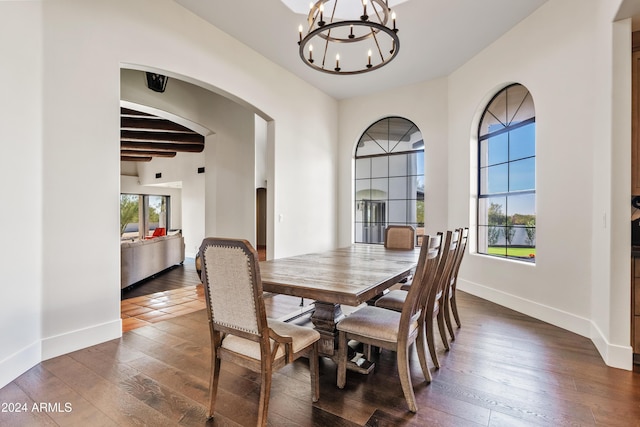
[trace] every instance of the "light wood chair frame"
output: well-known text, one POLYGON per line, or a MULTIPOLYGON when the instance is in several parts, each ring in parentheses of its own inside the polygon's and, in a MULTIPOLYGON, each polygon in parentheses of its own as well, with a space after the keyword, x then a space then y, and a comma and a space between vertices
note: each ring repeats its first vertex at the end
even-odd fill
POLYGON ((217 392, 219 383, 221 360, 231 362, 261 374, 261 384, 257 426, 264 426, 267 422, 268 408, 273 372, 301 357, 308 357, 309 363, 313 403, 319 400, 319 373, 318 340, 294 353, 293 348, 293 341, 291 337, 278 335, 269 325, 266 315, 261 278, 260 274, 258 254, 248 241, 236 239, 216 238, 207 238, 203 240, 199 252, 202 266, 201 277, 204 288, 212 346, 211 355, 210 400, 207 417, 212 418, 215 411, 217 392), (209 280, 209 275, 214 273, 209 271, 206 256, 206 249, 211 246, 241 249, 247 258, 248 266, 252 280, 253 296, 259 333, 255 334, 223 324, 217 321, 211 306, 211 292, 209 280), (258 360, 224 348, 222 342, 228 334, 259 343, 260 347, 260 359, 258 360), (276 358, 277 353, 280 347, 284 348, 285 356, 276 358))
MULTIPOLYGON (((458 241, 462 233, 462 229, 447 232, 447 236, 440 250, 446 252, 441 256, 436 275, 436 286, 433 286, 424 304, 424 315, 421 324, 425 332, 427 345, 433 362, 437 369, 441 366, 436 352, 435 343, 434 321, 437 322, 442 342, 446 350, 450 349, 445 327, 450 320, 447 315, 448 307, 449 285, 458 260, 460 245, 458 241)), ((403 304, 400 304, 406 297, 412 285, 403 285, 400 290, 396 290, 376 300, 375 306, 397 311, 401 311, 403 304)))
POLYGON ((469 229, 465 227, 458 230, 461 234, 459 245, 449 284, 446 290, 446 294, 444 300, 444 319, 452 341, 455 340, 453 325, 451 315, 452 313, 458 329, 461 327, 461 323, 458 310, 456 297, 457 279, 462 260, 465 254, 467 242, 468 241, 469 229))
POLYGON ((434 284, 431 288, 424 308, 421 314, 420 325, 426 329, 426 339, 432 361, 437 369, 440 367, 435 345, 434 322, 437 322, 442 342, 446 350, 449 350, 449 345, 446 333, 443 306, 444 302, 445 286, 448 285, 454 263, 460 236, 460 232, 456 230, 454 231, 447 231, 445 237, 442 247, 434 284))
MULTIPOLYGON (((348 341, 354 340, 369 346, 374 346, 396 352, 398 371, 402 389, 410 411, 417 412, 417 407, 409 367, 409 348, 418 339, 417 349, 421 367, 426 381, 431 382, 431 375, 427 365, 424 338, 419 325, 412 329, 413 324, 419 319, 422 306, 430 287, 434 282, 440 248, 442 241, 441 236, 424 236, 413 286, 408 294, 405 307, 400 314, 397 332, 397 340, 389 341, 376 336, 374 330, 369 334, 360 334, 346 331, 341 329, 341 322, 349 322, 349 317, 337 324, 339 345, 338 356, 337 386, 342 389, 346 384, 348 341)), ((376 316, 377 310, 388 311, 383 308, 368 306, 360 310, 366 311, 366 315, 376 316)))

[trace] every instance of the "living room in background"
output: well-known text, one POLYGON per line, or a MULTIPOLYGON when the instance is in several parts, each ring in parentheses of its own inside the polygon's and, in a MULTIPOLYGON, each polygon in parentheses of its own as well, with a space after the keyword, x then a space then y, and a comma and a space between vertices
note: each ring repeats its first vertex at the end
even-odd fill
POLYGON ((358 142, 355 154, 355 242, 384 244, 384 231, 386 226, 391 224, 410 225, 416 228, 418 237, 423 234, 424 222, 424 144, 421 132, 413 122, 401 117, 387 117, 374 123, 363 133, 358 142))
POLYGON ((170 229, 170 196, 155 195, 120 194, 120 230, 121 240, 128 240, 143 239, 152 235, 156 229, 161 230, 165 233, 170 229))
POLYGON ((519 84, 513 84, 503 89, 491 100, 483 113, 478 132, 478 233, 478 253, 512 259, 517 259, 535 263, 536 251, 536 187, 535 182, 536 160, 535 128, 536 124, 534 103, 531 95, 525 87, 519 84))

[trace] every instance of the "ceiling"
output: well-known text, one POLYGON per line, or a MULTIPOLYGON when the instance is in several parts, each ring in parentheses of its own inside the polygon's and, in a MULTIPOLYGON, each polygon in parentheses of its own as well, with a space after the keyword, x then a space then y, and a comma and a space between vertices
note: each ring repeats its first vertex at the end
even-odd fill
MULTIPOLYGON (((385 67, 368 73, 353 75, 332 75, 313 70, 300 60, 298 52, 298 25, 306 23, 306 15, 293 13, 281 0, 174 0, 220 29, 309 83, 337 99, 349 98, 390 89, 394 87, 430 80, 448 75, 502 35, 548 0, 409 0, 395 6, 400 47, 398 56, 385 67)), ((308 6, 310 0, 295 0, 308 6)), ((338 0, 342 2, 361 2, 361 0, 338 0)))

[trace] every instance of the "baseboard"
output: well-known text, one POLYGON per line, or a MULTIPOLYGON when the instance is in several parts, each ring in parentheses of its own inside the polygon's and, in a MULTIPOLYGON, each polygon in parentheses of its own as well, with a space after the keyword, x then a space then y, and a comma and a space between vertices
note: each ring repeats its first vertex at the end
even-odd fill
POLYGON ((45 360, 62 355, 84 348, 99 344, 106 341, 122 337, 122 323, 121 318, 113 321, 69 332, 55 336, 42 339, 42 360, 45 360))
POLYGON ((632 351, 631 347, 622 346, 611 344, 597 326, 589 319, 507 293, 459 278, 457 285, 460 290, 532 317, 577 334, 591 339, 606 365, 627 370, 632 370, 632 351))
POLYGON ((41 342, 37 341, 0 361, 0 389, 5 386, 40 362, 41 350, 41 342))
POLYGON ((622 346, 609 343, 596 324, 592 323, 592 328, 590 337, 603 359, 608 366, 626 370, 633 370, 633 350, 631 346, 622 346))

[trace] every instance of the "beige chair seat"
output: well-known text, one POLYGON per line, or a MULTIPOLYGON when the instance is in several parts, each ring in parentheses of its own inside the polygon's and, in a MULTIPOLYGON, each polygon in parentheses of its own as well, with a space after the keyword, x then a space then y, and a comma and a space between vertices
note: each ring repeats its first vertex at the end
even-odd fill
MULTIPOLYGON (((377 307, 367 306, 356 311, 337 324, 337 330, 349 333, 390 342, 397 342, 401 313, 377 307)), ((408 335, 412 335, 414 331, 418 328, 417 317, 410 324, 408 335)))
POLYGON ((339 322, 335 327, 338 331, 337 382, 338 388, 343 389, 346 383, 348 348, 348 342, 352 340, 358 341, 368 347, 375 346, 395 352, 399 379, 408 408, 412 413, 418 410, 413 389, 409 366, 409 348, 415 341, 420 365, 426 382, 431 382, 431 376, 426 359, 426 346, 424 341, 425 337, 420 326, 421 312, 428 290, 433 284, 434 274, 438 265, 440 248, 442 241, 441 236, 425 236, 422 241, 418 263, 416 267, 415 284, 407 294, 401 313, 374 306, 367 306, 358 310, 339 322))
MULTIPOLYGON (((446 336, 445 327, 446 322, 453 337, 452 327, 447 322, 448 318, 440 306, 447 303, 445 293, 449 291, 448 287, 451 280, 452 273, 455 268, 455 261, 459 259, 460 249, 464 251, 464 246, 459 244, 461 229, 454 232, 447 232, 447 236, 444 253, 438 267, 436 274, 436 286, 432 287, 428 296, 420 324, 426 328, 427 342, 434 365, 439 368, 439 361, 437 357, 434 340, 434 318, 437 322, 443 344, 447 351, 450 347, 446 336)), ((375 301, 375 307, 402 312, 407 297, 412 286, 409 285, 398 290, 393 290, 375 301)), ((445 306, 445 310, 449 308, 445 306)))
POLYGON ((403 308, 408 292, 408 290, 392 290, 376 301, 375 305, 378 307, 389 309, 397 312, 401 312, 403 308))
MULTIPOLYGON (((375 304, 377 308, 378 307, 396 311, 401 312, 407 296, 408 290, 400 290, 391 291, 382 297, 377 300, 375 304)), ((434 311, 438 312, 440 296, 438 294, 434 303, 434 311)))
MULTIPOLYGON (((282 322, 276 320, 268 319, 268 326, 280 336, 293 338, 292 349, 294 353, 297 353, 320 339, 320 334, 314 329, 282 322)), ((233 335, 226 335, 220 346, 225 349, 245 356, 253 359, 260 360, 261 354, 260 343, 237 336, 233 335)), ((274 357, 274 362, 286 356, 284 346, 279 346, 274 357)), ((275 341, 270 339, 271 351, 273 351, 276 345, 275 341)))

